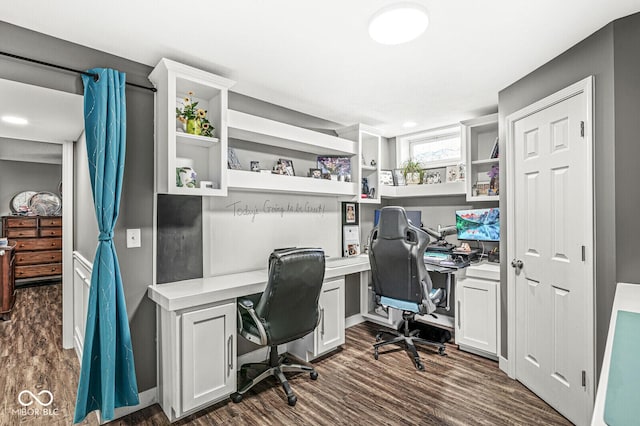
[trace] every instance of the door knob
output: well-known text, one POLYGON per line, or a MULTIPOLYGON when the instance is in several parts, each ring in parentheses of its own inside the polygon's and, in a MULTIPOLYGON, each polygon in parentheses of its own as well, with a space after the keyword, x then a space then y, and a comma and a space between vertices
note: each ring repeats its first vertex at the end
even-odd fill
POLYGON ((511 266, 519 270, 523 268, 524 263, 520 260, 513 259, 511 263, 511 266))

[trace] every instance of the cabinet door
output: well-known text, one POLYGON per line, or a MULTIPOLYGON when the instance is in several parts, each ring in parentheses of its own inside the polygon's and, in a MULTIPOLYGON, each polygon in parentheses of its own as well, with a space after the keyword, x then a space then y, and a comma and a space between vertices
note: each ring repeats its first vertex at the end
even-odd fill
POLYGON ((182 389, 182 414, 196 408, 221 398, 235 391, 236 385, 236 310, 235 303, 231 303, 186 313, 182 315, 182 351, 181 355, 182 389))
POLYGON ((344 288, 345 282, 343 278, 331 281, 325 282, 319 299, 320 313, 320 323, 315 332, 316 342, 316 348, 315 355, 321 354, 327 351, 331 350, 344 343, 345 339, 345 303, 344 288))
POLYGON ((472 347, 493 354, 497 354, 497 282, 493 281, 471 278, 466 278, 458 281, 457 291, 456 334, 458 344, 472 347))

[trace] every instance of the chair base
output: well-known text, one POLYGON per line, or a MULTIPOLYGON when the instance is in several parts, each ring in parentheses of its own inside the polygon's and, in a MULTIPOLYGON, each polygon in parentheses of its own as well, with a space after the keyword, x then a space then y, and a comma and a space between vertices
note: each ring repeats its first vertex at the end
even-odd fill
POLYGON ((438 348, 438 353, 442 356, 446 355, 445 350, 446 346, 442 343, 429 340, 418 337, 419 330, 409 331, 409 319, 413 318, 415 314, 405 312, 403 315, 404 328, 403 333, 391 330, 378 330, 376 337, 376 342, 373 346, 374 350, 374 358, 377 360, 379 356, 379 348, 387 345, 396 344, 404 345, 406 350, 411 356, 416 369, 420 371, 424 371, 424 366, 417 351, 416 344, 432 346, 438 348), (381 341, 383 333, 394 337, 389 340, 381 341))
POLYGON ((314 367, 309 364, 302 361, 291 363, 287 353, 278 356, 276 346, 272 346, 270 352, 270 360, 259 363, 250 363, 242 365, 240 371, 242 375, 246 375, 247 370, 251 369, 260 371, 257 376, 249 380, 242 385, 237 392, 233 393, 230 397, 233 402, 238 403, 243 399, 244 394, 256 385, 271 376, 275 376, 282 386, 287 398, 289 406, 295 406, 297 399, 290 386, 284 374, 287 372, 309 372, 312 380, 318 379, 318 374, 314 367))

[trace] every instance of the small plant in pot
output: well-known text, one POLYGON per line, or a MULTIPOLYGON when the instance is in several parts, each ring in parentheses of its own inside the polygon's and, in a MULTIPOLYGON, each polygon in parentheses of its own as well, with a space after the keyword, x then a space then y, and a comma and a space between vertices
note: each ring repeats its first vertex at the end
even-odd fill
POLYGON ((423 174, 424 172, 421 163, 416 160, 410 159, 403 163, 402 168, 402 172, 405 178, 406 184, 418 184, 422 182, 423 174))

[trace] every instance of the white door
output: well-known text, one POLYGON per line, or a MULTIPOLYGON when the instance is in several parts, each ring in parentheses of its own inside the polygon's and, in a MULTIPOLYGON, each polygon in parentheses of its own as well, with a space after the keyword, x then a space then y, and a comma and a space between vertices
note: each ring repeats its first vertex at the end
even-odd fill
POLYGON ((322 289, 319 300, 320 314, 320 323, 316 329, 315 333, 317 342, 315 356, 334 349, 339 345, 344 344, 345 338, 345 321, 344 278, 331 281, 325 282, 322 289))
POLYGON ((457 279, 456 292, 456 298, 458 299, 456 315, 456 343, 484 351, 496 356, 497 344, 497 282, 473 278, 457 279))
POLYGON ((593 270, 587 257, 592 252, 593 242, 592 183, 591 146, 585 134, 588 130, 589 98, 585 92, 577 92, 567 99, 556 102, 513 123, 514 183, 513 199, 515 255, 513 264, 515 271, 515 377, 575 424, 587 424, 593 395, 584 382, 587 374, 592 378, 593 339, 588 336, 593 332, 592 313, 593 270))

